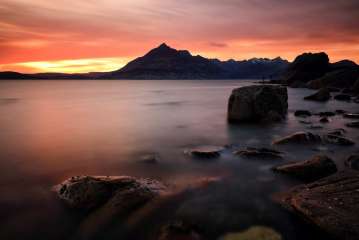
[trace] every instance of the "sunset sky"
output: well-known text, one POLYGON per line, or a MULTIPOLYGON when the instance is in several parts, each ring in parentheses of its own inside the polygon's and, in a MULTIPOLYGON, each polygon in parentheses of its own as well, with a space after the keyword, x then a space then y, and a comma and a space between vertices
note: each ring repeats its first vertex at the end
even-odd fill
POLYGON ((326 51, 333 62, 342 59, 351 59, 359 63, 359 0, 184 0, 59 0, 55 1, 43 0, 0 0, 0 71, 11 70, 25 72, 75 72, 106 71, 118 69, 135 57, 142 55, 152 48, 164 42, 177 49, 187 49, 193 53, 225 60, 231 58, 239 60, 255 57, 267 57, 271 58, 279 56, 291 60, 300 53, 310 51, 326 51))

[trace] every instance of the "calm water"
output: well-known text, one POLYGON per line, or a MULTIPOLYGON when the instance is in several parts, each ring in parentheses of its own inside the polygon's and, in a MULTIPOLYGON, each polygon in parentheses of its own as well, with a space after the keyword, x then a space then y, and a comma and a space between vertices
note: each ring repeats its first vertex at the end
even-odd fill
MULTIPOLYGON (((161 219, 151 220, 154 224, 133 227, 141 230, 132 235, 131 239, 149 239, 154 236, 151 231, 175 216, 187 219, 199 225, 214 239, 223 232, 242 230, 251 225, 265 225, 275 228, 286 239, 316 239, 315 231, 271 202, 270 195, 275 192, 287 189, 298 182, 273 174, 269 168, 281 162, 275 161, 242 159, 231 154, 232 150, 250 146, 269 146, 273 139, 307 128, 292 115, 295 109, 305 109, 320 111, 342 109, 353 112, 359 111, 358 104, 331 101, 327 103, 314 103, 301 100, 312 90, 302 89, 289 89, 289 113, 286 122, 269 125, 228 125, 226 121, 227 100, 233 88, 253 83, 246 81, 0 81, 0 224, 0 239, 71 239, 82 217, 75 215, 59 203, 50 190, 52 186, 73 175, 128 175, 154 178, 178 186, 189 185, 203 177, 224 177, 224 181, 178 202, 176 207, 161 212, 161 219), (208 161, 196 161, 183 153, 186 149, 201 145, 232 145, 233 149, 227 149, 219 159, 208 161), (159 156, 159 164, 145 164, 139 161, 145 155, 153 153, 159 156)), ((358 147, 303 146, 292 148, 284 148, 286 161, 303 160, 321 151, 334 158, 339 168, 343 168, 343 161, 348 154, 358 151, 358 147)), ((337 115, 332 122, 324 125, 324 129, 310 131, 319 133, 343 126, 346 121, 337 115)), ((118 231, 110 229, 102 234, 109 239, 118 239, 118 231)), ((357 129, 348 129, 347 135, 359 143, 359 133, 357 129)), ((312 117, 313 122, 318 125, 318 117, 312 117)))

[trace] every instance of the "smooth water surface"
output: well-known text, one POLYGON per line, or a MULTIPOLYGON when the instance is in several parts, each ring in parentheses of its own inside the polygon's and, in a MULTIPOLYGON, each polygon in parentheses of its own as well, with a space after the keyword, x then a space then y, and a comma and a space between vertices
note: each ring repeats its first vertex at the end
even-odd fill
MULTIPOLYGON (((298 182, 285 177, 276 175, 270 169, 279 161, 242 159, 233 155, 232 151, 249 146, 270 146, 273 139, 298 131, 309 130, 292 114, 295 109, 308 109, 314 112, 341 109, 356 113, 359 109, 359 104, 334 101, 323 103, 303 101, 303 97, 311 93, 309 89, 289 89, 289 111, 287 120, 279 124, 261 125, 255 124, 229 125, 226 120, 227 101, 233 88, 254 83, 247 81, 98 81, 0 81, 0 221, 0 239, 71 239, 81 219, 63 206, 50 190, 52 186, 73 175, 127 175, 153 178, 178 186, 186 186, 204 177, 223 177, 226 181, 179 203, 174 212, 168 211, 168 219, 175 215, 190 219, 203 227, 205 231, 213 232, 213 239, 223 232, 241 230, 252 225, 265 225, 275 228, 286 239, 315 239, 313 230, 272 202, 270 198, 272 193, 287 189, 298 182), (198 161, 184 154, 185 149, 202 145, 230 146, 217 160, 198 161), (145 164, 139 160, 147 154, 156 154, 159 158, 158 164, 145 164)), ((351 153, 359 150, 355 147, 326 146, 302 146, 282 149, 285 153, 285 161, 303 160, 322 151, 334 158, 339 168, 343 168, 343 160, 351 153)), ((345 119, 336 115, 324 128, 312 132, 323 133, 336 128, 344 128, 345 119)), ((359 130, 348 128, 347 136, 359 142, 359 130)), ((109 239, 118 239, 117 235, 110 230, 104 234, 109 239)), ((314 116, 310 120, 318 126, 319 118, 314 116)), ((151 231, 144 226, 143 231, 151 231)), ((160 221, 152 227, 161 225, 160 221)))

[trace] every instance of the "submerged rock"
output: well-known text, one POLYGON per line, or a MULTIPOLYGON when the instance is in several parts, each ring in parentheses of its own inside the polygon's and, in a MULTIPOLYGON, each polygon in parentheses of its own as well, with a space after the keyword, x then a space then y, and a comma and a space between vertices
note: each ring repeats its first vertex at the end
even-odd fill
POLYGON ((357 113, 345 113, 343 116, 346 118, 355 119, 359 119, 359 114, 357 113))
MULTIPOLYGON (((58 185, 54 188, 58 195, 58 197, 71 207, 74 208, 86 210, 90 210, 102 205, 111 200, 118 198, 119 195, 124 194, 130 191, 138 194, 139 198, 141 196, 144 201, 154 197, 161 191, 165 190, 165 186, 161 183, 155 180, 143 179, 138 179, 126 176, 111 177, 99 176, 77 176, 69 179, 58 185)), ((138 201, 138 199, 127 199, 128 202, 134 200, 138 201)))
POLYGON ((330 122, 329 118, 327 117, 322 117, 322 119, 321 117, 319 121, 322 123, 326 123, 330 122))
POLYGON ((300 185, 286 192, 281 193, 274 195, 274 200, 281 204, 282 206, 317 226, 338 239, 349 240, 357 240, 359 235, 359 190, 359 173, 355 171, 340 172, 307 185, 300 185))
POLYGON ((308 160, 292 163, 286 164, 273 168, 274 171, 290 175, 305 181, 312 181, 317 180, 321 178, 326 177, 337 172, 337 168, 333 160, 328 157, 324 155, 317 155, 308 160))
POLYGON ((359 155, 352 155, 348 157, 345 162, 345 166, 346 166, 354 170, 359 170, 359 155))
POLYGON ((355 121, 355 122, 346 123, 345 125, 348 127, 355 128, 359 128, 359 121, 355 121))
POLYGON ((314 134, 310 132, 297 132, 295 133, 290 135, 274 141, 273 144, 303 144, 320 143, 322 139, 321 138, 319 135, 314 134))
POLYGON ((343 137, 336 135, 330 134, 328 134, 324 136, 324 139, 327 143, 339 145, 346 146, 354 145, 355 143, 354 141, 348 138, 343 137))
POLYGON ((304 100, 318 101, 322 102, 327 101, 331 98, 330 91, 326 88, 321 88, 320 90, 313 94, 308 96, 304 97, 304 100))
POLYGON ((278 232, 271 228, 263 226, 253 226, 248 229, 242 232, 234 233, 229 233, 221 237, 220 240, 280 240, 283 238, 282 237, 278 232))
POLYGON ((248 158, 264 158, 269 159, 267 158, 276 159, 282 159, 281 153, 282 155, 282 153, 276 150, 267 148, 252 148, 250 147, 245 150, 236 151, 234 154, 240 156, 242 156, 248 158))
POLYGON ((311 112, 307 110, 296 110, 294 114, 295 116, 302 117, 307 117, 312 116, 311 112))
POLYGON ((351 101, 351 95, 345 94, 337 94, 339 95, 335 95, 334 98, 335 100, 344 101, 351 101))
POLYGON ((199 240, 203 239, 200 234, 195 231, 192 226, 187 225, 182 222, 178 221, 180 222, 175 222, 167 225, 162 228, 158 240, 199 240))
POLYGON ((233 90, 231 95, 229 99, 228 108, 228 122, 252 122, 275 121, 283 120, 286 116, 288 108, 288 98, 287 91, 286 87, 269 85, 258 85, 254 86, 249 86, 238 88, 233 90))
POLYGON ((152 153, 151 154, 147 154, 141 157, 140 160, 141 163, 151 164, 155 164, 159 162, 159 158, 158 154, 152 153))
POLYGON ((219 146, 198 146, 200 147, 193 148, 185 152, 195 157, 206 158, 210 158, 219 157, 221 152, 225 149, 224 148, 219 146))

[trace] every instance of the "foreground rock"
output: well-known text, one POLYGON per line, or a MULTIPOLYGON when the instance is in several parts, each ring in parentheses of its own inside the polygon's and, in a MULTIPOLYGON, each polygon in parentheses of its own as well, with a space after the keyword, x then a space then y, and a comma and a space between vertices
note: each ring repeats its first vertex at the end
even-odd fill
POLYGON ((221 152, 225 149, 224 148, 219 146, 198 146, 200 147, 193 148, 185 151, 185 153, 186 153, 195 157, 204 158, 212 158, 219 157, 221 152))
POLYGON ((284 207, 322 229, 338 239, 349 240, 353 240, 358 239, 359 233, 359 190, 359 173, 355 171, 348 171, 338 173, 310 184, 298 186, 286 192, 274 195, 274 199, 284 207))
POLYGON ((305 181, 312 181, 317 180, 321 178, 326 177, 337 172, 337 168, 334 162, 328 157, 324 155, 317 155, 308 160, 294 163, 285 164, 274 168, 274 171, 290 175, 305 181))
POLYGON ((345 162, 345 166, 346 166, 354 170, 359 170, 359 155, 352 155, 348 157, 345 162))
POLYGON ((242 232, 234 233, 229 233, 221 237, 220 240, 280 240, 283 238, 282 237, 278 232, 271 228, 263 226, 253 226, 248 229, 242 232))
POLYGON ((276 121, 283 120, 286 116, 288 108, 288 100, 287 89, 281 86, 265 85, 259 86, 249 86, 238 88, 233 90, 231 95, 229 99, 228 108, 228 122, 255 122, 276 121))
POLYGON ((322 102, 327 101, 331 98, 330 91, 326 88, 321 88, 319 91, 311 95, 304 97, 304 100, 318 101, 322 102))
POLYGON ((359 128, 359 121, 355 121, 355 122, 346 123, 345 125, 348 127, 355 128, 359 128))
POLYGON ((144 179, 140 179, 124 176, 115 177, 95 176, 77 176, 69 179, 58 185, 54 188, 57 193, 59 198, 65 202, 69 207, 85 210, 90 210, 100 206, 111 200, 112 201, 117 201, 118 208, 122 205, 127 208, 147 201, 153 198, 166 189, 164 185, 156 180, 144 179), (125 197, 127 202, 121 202, 125 197))
POLYGON ((322 140, 320 136, 312 133, 310 132, 297 132, 293 134, 274 141, 273 144, 309 144, 316 143, 314 144, 321 143, 322 140))
POLYGON ((267 148, 254 148, 250 147, 245 150, 236 151, 234 154, 240 156, 248 158, 256 158, 275 159, 280 159, 284 158, 281 155, 282 153, 276 150, 267 148))

